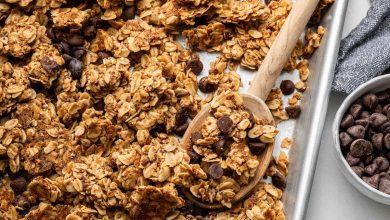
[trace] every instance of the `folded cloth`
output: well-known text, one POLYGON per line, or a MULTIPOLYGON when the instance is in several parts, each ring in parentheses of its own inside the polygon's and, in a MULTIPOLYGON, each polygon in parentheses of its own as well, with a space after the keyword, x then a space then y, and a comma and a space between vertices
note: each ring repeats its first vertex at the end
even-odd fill
MULTIPOLYGON (((373 0, 367 15, 355 29, 345 38, 341 41, 337 64, 335 71, 335 75, 332 87, 333 90, 349 93, 365 82, 379 75, 386 73, 390 66, 390 0, 373 0)), ((352 0, 349 4, 353 4, 352 0)))

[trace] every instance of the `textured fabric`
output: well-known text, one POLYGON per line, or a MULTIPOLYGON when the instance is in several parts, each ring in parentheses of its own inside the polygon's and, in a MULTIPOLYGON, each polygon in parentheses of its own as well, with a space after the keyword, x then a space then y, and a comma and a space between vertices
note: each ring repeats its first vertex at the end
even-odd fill
MULTIPOLYGON (((356 28, 345 38, 341 42, 333 85, 333 90, 349 93, 363 83, 379 75, 386 73, 390 66, 390 0, 374 0, 366 16, 356 28)), ((354 0, 351 0, 350 4, 354 4, 354 0)))

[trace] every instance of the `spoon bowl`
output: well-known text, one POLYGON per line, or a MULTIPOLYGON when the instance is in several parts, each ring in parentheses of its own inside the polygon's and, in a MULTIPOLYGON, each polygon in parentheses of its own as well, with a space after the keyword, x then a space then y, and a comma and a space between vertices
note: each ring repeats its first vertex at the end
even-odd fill
MULTIPOLYGON (((235 196, 235 197, 231 203, 235 203, 245 197, 254 190, 255 187, 264 175, 266 171, 271 160, 274 144, 267 144, 267 146, 262 153, 258 155, 258 159, 260 162, 259 166, 254 176, 248 184, 241 188, 239 192, 235 196)), ((268 107, 263 100, 249 93, 240 93, 243 100, 244 105, 249 112, 271 125, 275 125, 274 119, 268 107)), ((196 116, 188 127, 186 132, 183 137, 183 141, 181 143, 181 147, 184 149, 189 150, 192 145, 190 140, 192 132, 199 131, 201 128, 202 124, 206 119, 207 117, 211 116, 210 111, 210 104, 206 104, 202 109, 196 116)), ((197 206, 206 209, 219 209, 223 208, 222 204, 218 203, 211 204, 202 202, 199 198, 195 197, 189 190, 183 188, 182 191, 185 196, 192 202, 197 206)))

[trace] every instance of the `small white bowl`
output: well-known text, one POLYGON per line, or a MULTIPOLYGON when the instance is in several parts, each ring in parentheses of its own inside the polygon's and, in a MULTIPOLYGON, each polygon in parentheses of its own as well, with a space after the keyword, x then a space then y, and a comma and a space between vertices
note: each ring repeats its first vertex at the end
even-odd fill
POLYGON ((361 85, 347 97, 339 108, 335 116, 333 124, 333 135, 336 158, 337 158, 339 167, 343 174, 352 185, 363 194, 372 199, 378 202, 385 204, 390 205, 390 195, 382 192, 370 186, 363 181, 351 168, 343 156, 340 145, 339 136, 339 126, 342 119, 345 113, 349 108, 353 102, 363 95, 369 92, 374 92, 372 93, 383 91, 390 87, 390 74, 377 77, 361 85))

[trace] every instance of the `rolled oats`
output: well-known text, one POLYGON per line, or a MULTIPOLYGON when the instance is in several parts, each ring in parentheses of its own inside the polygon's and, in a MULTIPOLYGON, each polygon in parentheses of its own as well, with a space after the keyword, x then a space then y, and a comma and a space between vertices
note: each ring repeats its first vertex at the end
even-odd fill
POLYGON ((219 22, 214 22, 207 25, 201 25, 193 29, 186 30, 183 32, 183 36, 186 37, 186 43, 194 49, 199 50, 211 52, 217 51, 221 51, 221 42, 225 40, 229 39, 232 34, 232 30, 224 25, 223 23, 219 22))
POLYGON ((45 37, 45 42, 41 42, 37 47, 32 55, 30 62, 23 68, 28 74, 29 79, 34 83, 41 83, 44 87, 48 88, 52 86, 53 82, 58 76, 60 72, 60 68, 53 69, 53 71, 48 71, 43 68, 41 61, 45 57, 50 57, 49 59, 54 62, 58 65, 61 66, 65 64, 64 59, 60 55, 57 49, 52 45, 51 46, 50 40, 45 37))
POLYGON ((327 8, 335 2, 335 0, 320 0, 320 1, 317 7, 312 16, 310 21, 315 24, 318 24, 320 21, 323 15, 327 8))
MULTIPOLYGON (((292 7, 292 0, 273 0, 266 5, 256 0, 233 1, 205 0, 107 0, 85 1, 50 0, 7 0, 0 2, 0 218, 11 219, 165 219, 199 219, 199 210, 188 203, 177 188, 184 188, 204 202, 220 203, 229 209, 208 213, 200 209, 202 215, 211 219, 284 219, 282 198, 285 177, 288 173, 288 157, 283 151, 267 170, 267 176, 272 177, 273 184, 261 182, 249 197, 239 205, 230 203, 237 192, 251 180, 260 162, 257 157, 268 145, 273 144, 278 129, 247 112, 238 93, 243 84, 237 68, 257 69, 265 57, 292 7), (201 107, 210 102, 213 112, 194 139, 190 151, 183 150, 175 134, 182 134, 201 107), (220 52, 207 71, 195 51, 220 52), (26 180, 21 190, 13 189, 12 184, 16 177, 26 180), (197 74, 208 71, 208 75, 198 81, 197 74), (183 36, 188 47, 181 45, 179 35, 183 36), (200 96, 198 90, 209 94, 204 98, 200 96)), ((282 100, 283 96, 279 88, 272 89, 266 102, 277 122, 289 119, 286 109, 293 107, 297 109, 309 75, 309 58, 321 42, 325 29, 320 26, 307 30, 304 42, 299 42, 285 67, 289 71, 297 69, 301 80, 294 85, 297 90, 288 100, 289 106, 285 108, 282 100)), ((311 20, 317 23, 323 11, 335 0, 322 0, 311 20)), ((281 147, 288 148, 293 140, 285 138, 281 147)))
POLYGON ((21 58, 28 54, 39 41, 39 38, 44 35, 45 27, 39 24, 35 15, 28 16, 17 10, 13 10, 8 16, 3 27, 0 32, 0 52, 4 54, 9 55, 16 57, 21 58))
POLYGON ((59 9, 55 9, 51 10, 51 16, 53 21, 53 25, 56 27, 65 28, 63 27, 81 28, 82 24, 83 23, 90 17, 90 13, 87 9, 87 11, 82 11, 77 8, 57 8, 59 9))
POLYGON ((7 62, 0 68, 0 116, 6 113, 8 113, 15 108, 17 103, 20 102, 35 98, 36 94, 35 90, 31 89, 30 85, 30 81, 28 79, 28 75, 26 71, 22 68, 18 67, 14 67, 11 63, 7 62))
POLYGON ((320 46, 320 43, 322 38, 325 33, 326 29, 322 26, 318 26, 318 27, 315 33, 312 29, 308 29, 308 32, 307 30, 305 38, 307 42, 303 50, 304 56, 309 57, 313 54, 314 50, 320 46))
POLYGON ((251 178, 254 176, 260 162, 257 156, 265 149, 266 145, 274 143, 274 138, 278 132, 269 122, 261 120, 244 109, 242 97, 236 92, 225 92, 216 97, 211 105, 211 115, 206 119, 197 135, 200 138, 194 139, 195 132, 192 136, 192 145, 190 149, 195 154, 200 155, 196 162, 202 168, 205 173, 209 173, 212 178, 203 179, 195 178, 194 183, 190 188, 191 193, 195 196, 209 203, 219 202, 227 207, 231 207, 231 202, 241 187, 249 183, 251 178), (221 175, 214 175, 211 167, 217 165, 222 168, 221 175))
POLYGON ((288 137, 287 137, 283 139, 281 145, 282 149, 283 148, 289 149, 291 147, 292 143, 292 138, 288 137))

